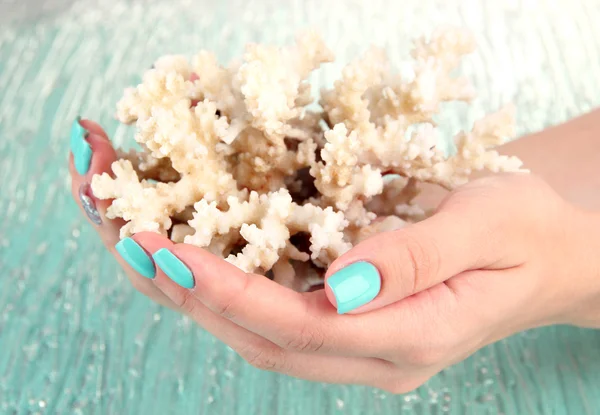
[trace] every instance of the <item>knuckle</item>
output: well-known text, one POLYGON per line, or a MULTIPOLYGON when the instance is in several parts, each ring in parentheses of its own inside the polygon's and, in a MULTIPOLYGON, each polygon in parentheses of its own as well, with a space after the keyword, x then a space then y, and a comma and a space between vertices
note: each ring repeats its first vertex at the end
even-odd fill
POLYGON ((188 315, 192 315, 195 313, 198 302, 191 292, 186 290, 180 298, 176 301, 176 305, 184 314, 188 315))
POLYGON ((407 279, 411 284, 411 292, 417 292, 424 288, 427 288, 431 282, 432 277, 436 274, 439 268, 440 258, 439 250, 431 239, 421 235, 417 236, 408 234, 404 236, 403 245, 407 261, 403 261, 404 266, 409 268, 404 272, 411 277, 407 279))
POLYGON ((239 355, 249 364, 254 367, 261 370, 278 372, 282 371, 285 366, 283 353, 262 347, 255 344, 249 343, 238 351, 239 355))
POLYGON ((235 301, 232 299, 230 299, 226 301, 221 303, 217 306, 216 313, 221 316, 227 319, 231 319, 235 318, 236 314, 234 310, 234 305, 235 301))
POLYGON ((283 348, 306 353, 315 353, 320 351, 324 345, 324 336, 319 330, 314 327, 312 327, 306 322, 298 333, 293 335, 285 341, 283 348))
POLYGON ((229 291, 227 296, 218 301, 213 308, 216 313, 221 316, 227 319, 235 319, 239 305, 245 295, 248 291, 252 280, 247 277, 243 285, 236 289, 229 291))

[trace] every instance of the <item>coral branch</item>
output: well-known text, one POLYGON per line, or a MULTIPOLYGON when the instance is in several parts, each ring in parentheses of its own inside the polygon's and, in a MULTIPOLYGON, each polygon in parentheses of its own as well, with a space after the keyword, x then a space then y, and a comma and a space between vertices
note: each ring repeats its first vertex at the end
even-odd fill
POLYGON ((518 158, 501 155, 493 149, 515 135, 514 108, 509 106, 487 116, 451 139, 455 153, 446 155, 435 118, 445 101, 472 101, 476 94, 466 78, 453 75, 464 56, 476 50, 472 34, 460 29, 444 28, 414 42, 412 75, 404 77, 394 73, 384 51, 373 47, 343 69, 340 78, 329 88, 322 89, 318 102, 322 109, 310 108, 314 100, 308 78, 323 64, 333 61, 334 56, 316 32, 301 33, 290 47, 249 44, 240 60, 223 67, 210 51, 201 51, 190 59, 175 54, 159 58, 135 88, 128 88, 117 105, 117 118, 123 123, 136 125, 135 139, 143 151, 119 152, 119 158, 112 166, 112 174, 95 175, 91 183, 97 198, 112 200, 106 216, 125 219, 121 237, 144 231, 157 232, 177 241, 202 247, 247 272, 261 273, 294 290, 304 291, 322 285, 325 268, 354 245, 378 233, 397 230, 432 214, 413 203, 423 181, 452 189, 467 182, 472 172, 486 169, 493 172, 524 171, 518 158))

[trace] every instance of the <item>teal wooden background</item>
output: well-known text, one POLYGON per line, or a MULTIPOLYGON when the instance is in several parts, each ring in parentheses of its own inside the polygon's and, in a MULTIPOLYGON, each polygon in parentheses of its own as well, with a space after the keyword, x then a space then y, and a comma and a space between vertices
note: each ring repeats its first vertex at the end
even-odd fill
POLYGON ((131 143, 131 131, 113 121, 114 106, 124 87, 136 82, 154 58, 166 53, 192 53, 201 48, 213 49, 224 61, 238 55, 247 41, 287 43, 298 28, 318 27, 341 61, 312 79, 318 84, 330 82, 342 65, 371 42, 387 47, 393 61, 401 64, 412 36, 429 32, 439 23, 462 24, 474 31, 480 40, 480 51, 466 61, 463 70, 482 92, 473 109, 441 117, 450 131, 508 100, 516 103, 519 111, 519 134, 535 131, 587 111, 600 103, 600 21, 599 1, 464 1, 406 0, 401 2, 336 0, 319 4, 318 0, 270 1, 195 1, 31 0, 0 3, 0 390, 0 414, 373 414, 411 413, 420 414, 600 414, 600 332, 563 327, 554 327, 521 333, 482 350, 464 362, 446 370, 413 393, 395 396, 365 387, 345 387, 311 383, 259 371, 246 365, 235 353, 183 317, 163 310, 134 291, 78 212, 68 193, 67 158, 69 125, 77 114, 100 121, 118 144, 131 143))

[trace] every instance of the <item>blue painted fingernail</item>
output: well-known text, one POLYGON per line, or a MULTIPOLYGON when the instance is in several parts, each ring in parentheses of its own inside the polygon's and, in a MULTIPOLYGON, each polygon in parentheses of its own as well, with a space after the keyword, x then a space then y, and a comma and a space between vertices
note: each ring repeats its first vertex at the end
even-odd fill
POLYGON ((194 287, 194 280, 193 275, 189 268, 178 258, 167 249, 163 248, 153 254, 153 258, 155 262, 169 278, 182 287, 190 289, 194 287))
POLYGON ((74 158, 74 164, 77 171, 80 175, 86 174, 89 169, 92 153, 91 145, 86 141, 87 131, 81 126, 80 122, 81 118, 78 116, 72 125, 70 139, 70 148, 74 158))
POLYGON ((116 250, 127 263, 135 270, 144 277, 152 279, 155 275, 155 266, 149 255, 136 241, 128 237, 118 242, 115 246, 116 250))
POLYGON ((326 282, 331 289, 336 299, 338 313, 343 314, 353 310, 370 302, 378 295, 381 287, 381 280, 380 275, 376 267, 370 263, 361 261, 349 265, 332 275, 326 282))

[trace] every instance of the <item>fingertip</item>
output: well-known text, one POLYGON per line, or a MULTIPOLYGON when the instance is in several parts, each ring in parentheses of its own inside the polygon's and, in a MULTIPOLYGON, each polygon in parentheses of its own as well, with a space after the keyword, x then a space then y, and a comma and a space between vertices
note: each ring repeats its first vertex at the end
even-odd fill
POLYGON ((69 144, 71 157, 69 159, 69 164, 74 166, 70 169, 72 176, 90 176, 99 172, 101 173, 108 170, 109 166, 117 157, 116 152, 112 146, 104 129, 96 123, 90 120, 85 120, 78 116, 72 123, 69 134, 69 144))
POLYGON ((336 293, 335 287, 336 283, 331 279, 335 276, 339 276, 344 269, 354 263, 359 261, 363 257, 361 254, 361 243, 335 260, 326 271, 324 282, 324 287, 327 298, 332 305, 336 308, 338 314, 353 313, 355 310, 348 310, 344 311, 344 305, 339 306, 340 302, 336 293))
POLYGON ((200 247, 184 243, 178 243, 174 245, 173 249, 180 257, 185 258, 189 265, 196 269, 201 270, 206 275, 218 274, 237 275, 245 275, 246 273, 241 269, 234 265, 200 247))
POLYGON ((101 174, 105 172, 111 173, 111 165, 117 158, 116 152, 110 142, 103 137, 97 134, 88 134, 87 140, 91 147, 92 154, 90 166, 89 170, 86 175, 90 175, 101 174))
POLYGON ((171 249, 175 245, 170 239, 163 235, 153 232, 140 232, 131 236, 131 239, 135 240, 139 244, 151 254, 151 255, 163 248, 171 249))
POLYGON ((77 158, 72 151, 69 154, 69 170, 71 177, 75 180, 86 177, 91 177, 97 174, 101 174, 105 172, 110 173, 111 169, 111 164, 118 158, 115 150, 112 146, 109 141, 96 134, 88 134, 85 139, 86 145, 79 148, 77 158))
POLYGON ((359 312, 370 308, 368 306, 381 292, 382 281, 381 274, 378 268, 370 262, 365 260, 357 261, 345 266, 327 278, 326 285, 331 291, 339 315, 354 312, 359 312))
POLYGON ((95 134, 107 140, 109 140, 109 138, 107 134, 103 128, 97 123, 91 120, 79 118, 79 122, 81 126, 87 130, 90 134, 95 134))
POLYGON ((112 244, 112 250, 118 261, 128 270, 127 274, 134 288, 148 297, 160 304, 171 309, 175 309, 179 308, 154 284, 159 272, 151 253, 159 250, 170 241, 159 238, 159 234, 157 239, 150 233, 143 234, 137 234, 131 237, 123 238, 112 244))
POLYGON ((127 237, 118 241, 114 246, 115 250, 123 259, 130 266, 138 273, 144 277, 150 279, 154 279, 156 272, 156 268, 149 252, 140 244, 131 237, 127 237))
POLYGON ((193 289, 195 286, 195 282, 194 273, 186 263, 184 259, 181 258, 171 249, 164 247, 155 252, 152 257, 157 266, 161 269, 164 274, 179 286, 186 289, 193 289))
MULTIPOLYGON (((91 187, 92 178, 96 175, 101 174, 106 172, 110 174, 112 162, 117 158, 116 153, 109 142, 102 137, 96 134, 86 134, 84 139, 90 154, 87 156, 79 145, 77 154, 71 153, 69 156, 69 171, 71 178, 71 185, 72 195, 75 200, 79 200, 82 209, 94 224, 99 225, 104 222, 106 213, 112 201, 107 199, 100 199, 95 196, 91 187)), ((119 228, 125 223, 120 219, 116 219, 112 221, 111 229, 115 227, 119 228)))
POLYGON ((151 232, 141 232, 125 238, 118 238, 113 247, 115 252, 131 267, 138 273, 150 279, 154 279, 157 271, 155 264, 154 255, 159 251, 163 249, 169 249, 173 244, 169 239, 159 234, 151 232))
POLYGON ((328 283, 327 278, 325 281, 324 288, 326 296, 328 300, 333 306, 337 311, 337 300, 335 294, 332 289, 330 285, 328 283))

